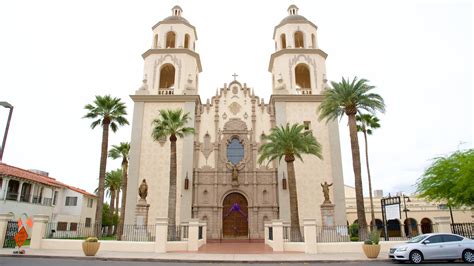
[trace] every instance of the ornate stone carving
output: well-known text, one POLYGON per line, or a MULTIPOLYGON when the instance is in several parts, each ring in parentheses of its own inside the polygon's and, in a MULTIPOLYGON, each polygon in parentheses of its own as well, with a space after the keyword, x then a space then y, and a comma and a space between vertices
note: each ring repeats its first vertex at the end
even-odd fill
POLYGON ((227 131, 238 131, 247 130, 247 126, 246 123, 241 120, 237 118, 231 118, 224 126, 224 130, 227 131))
POLYGON ((227 119, 227 114, 224 112, 222 116, 222 117, 224 120, 227 119))
POLYGON ((213 149, 211 142, 211 137, 208 132, 207 132, 204 137, 204 139, 201 151, 206 159, 206 161, 211 153, 212 153, 213 149))
POLYGON ((235 115, 240 112, 241 108, 241 105, 236 102, 233 102, 233 103, 228 106, 228 107, 232 114, 233 113, 235 115))

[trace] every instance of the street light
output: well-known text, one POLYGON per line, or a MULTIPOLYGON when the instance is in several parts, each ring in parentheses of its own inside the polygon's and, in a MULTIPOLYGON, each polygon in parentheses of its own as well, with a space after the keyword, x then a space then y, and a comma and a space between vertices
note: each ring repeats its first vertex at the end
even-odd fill
POLYGON ((6 108, 10 108, 8 118, 4 135, 0 152, 0 162, 1 162, 3 158, 4 148, 5 150, 6 141, 8 133, 10 123, 13 110, 13 106, 7 102, 0 102, 0 105, 6 108))
POLYGON ((405 220, 407 224, 408 230, 408 237, 411 237, 411 231, 412 233, 411 224, 411 220, 408 220, 407 212, 410 211, 406 206, 406 202, 405 199, 407 199, 407 202, 411 202, 410 198, 407 196, 403 194, 402 194, 404 205, 404 209, 406 220, 405 220))

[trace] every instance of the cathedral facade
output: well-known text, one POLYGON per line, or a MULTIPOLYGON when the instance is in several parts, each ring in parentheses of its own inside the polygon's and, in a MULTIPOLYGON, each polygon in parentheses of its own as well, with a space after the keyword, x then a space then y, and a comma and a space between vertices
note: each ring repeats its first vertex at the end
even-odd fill
POLYGON ((330 198, 334 207, 333 220, 328 222, 339 225, 346 224, 345 203, 338 126, 336 122, 318 122, 318 108, 323 98, 322 93, 326 86, 325 54, 317 45, 317 26, 298 13, 298 8, 293 5, 288 8, 288 15, 274 29, 275 52, 270 56, 269 70, 272 74, 272 95, 268 104, 254 94, 254 90, 236 80, 224 85, 212 98, 202 102, 199 95, 199 74, 202 70, 199 54, 195 50, 196 28, 185 19, 179 6, 173 7, 171 15, 153 26, 153 41, 150 49, 144 53, 144 83, 131 97, 134 102, 129 174, 125 224, 137 224, 136 208, 139 197, 138 188, 144 178, 148 185, 148 195, 146 201, 150 205, 146 222, 152 225, 157 217, 167 217, 170 163, 170 140, 164 139, 155 142, 152 138, 152 121, 159 116, 159 110, 180 108, 189 113, 192 119, 188 126, 195 128, 195 134, 177 140, 177 200, 176 213, 177 223, 183 223, 194 217, 208 223, 207 238, 241 238, 264 239, 264 223, 276 219, 290 222, 290 217, 286 165, 285 161, 257 164, 258 149, 264 142, 263 138, 275 126, 297 123, 303 124, 321 143, 323 159, 312 156, 303 156, 304 162, 295 161, 295 166, 300 222, 305 218, 315 218, 322 225, 321 205, 325 201, 320 185, 325 182, 331 183, 330 198))

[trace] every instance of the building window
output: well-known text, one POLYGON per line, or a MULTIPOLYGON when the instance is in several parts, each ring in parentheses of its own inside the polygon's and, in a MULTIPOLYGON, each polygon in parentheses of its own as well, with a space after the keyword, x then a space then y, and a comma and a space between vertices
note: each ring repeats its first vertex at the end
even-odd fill
POLYGON ((75 223, 70 223, 70 229, 68 230, 73 231, 77 231, 77 225, 79 224, 75 223))
POLYGON ((174 86, 175 80, 175 69, 173 65, 169 64, 166 64, 161 68, 160 73, 160 77, 159 88, 162 89, 166 89, 171 88, 174 86))
POLYGON ((189 34, 185 34, 184 44, 184 48, 189 48, 189 44, 190 38, 189 34))
POLYGON ((301 31, 297 31, 296 33, 295 31, 294 38, 295 44, 295 48, 304 48, 303 33, 301 31))
POLYGON ((447 204, 439 204, 438 207, 438 209, 443 210, 449 209, 448 208, 447 204))
POLYGON ((77 197, 66 197, 65 207, 66 206, 77 206, 77 197))
POLYGON ((57 225, 57 231, 66 231, 67 229, 67 224, 69 223, 65 222, 58 222, 57 225))
POLYGON ((85 227, 90 228, 91 226, 91 218, 86 218, 85 221, 85 227))
POLYGON ((171 31, 167 33, 166 42, 166 48, 175 48, 175 44, 176 34, 173 32, 171 31))
POLYGON ((93 199, 88 199, 87 207, 90 208, 94 207, 93 206, 93 199))
POLYGON ((308 67, 306 64, 300 63, 302 64, 298 64, 295 68, 296 86, 299 89, 311 89, 310 72, 308 67))
POLYGON ((57 201, 58 193, 58 191, 54 191, 53 201, 53 205, 56 205, 57 201))
POLYGON ((282 49, 285 49, 286 47, 286 36, 285 34, 281 34, 281 45, 282 49))
POLYGON ((230 162, 235 165, 236 164, 237 164, 243 159, 244 155, 244 147, 237 138, 233 138, 229 145, 227 147, 227 157, 230 162))
POLYGON ((305 131, 306 130, 310 130, 310 128, 311 122, 309 121, 305 121, 303 122, 304 126, 305 131))

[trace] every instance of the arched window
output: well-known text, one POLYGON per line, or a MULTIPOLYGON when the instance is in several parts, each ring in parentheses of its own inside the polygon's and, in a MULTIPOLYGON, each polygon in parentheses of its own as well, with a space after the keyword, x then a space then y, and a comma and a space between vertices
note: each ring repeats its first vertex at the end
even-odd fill
POLYGON ((158 35, 157 33, 154 37, 154 39, 153 48, 157 48, 158 46, 158 35))
POLYGON ((235 165, 236 164, 237 164, 243 159, 244 155, 244 147, 237 138, 233 138, 231 142, 228 144, 227 149, 227 157, 230 162, 235 165))
POLYGON ((173 32, 171 31, 167 33, 166 42, 166 48, 175 48, 175 44, 176 34, 173 32))
POLYGON ((286 47, 286 36, 285 34, 281 34, 280 39, 281 37, 281 45, 282 49, 285 49, 286 47))
POLYGON ((295 69, 295 76, 297 89, 307 89, 311 88, 311 85, 310 74, 308 66, 306 64, 300 63, 302 64, 298 64, 295 69))
POLYGON ((312 41, 312 48, 316 48, 316 44, 315 35, 313 34, 311 35, 312 41))
POLYGON ((175 80, 175 69, 173 65, 169 64, 164 64, 166 65, 163 65, 160 71, 160 77, 159 88, 162 89, 166 89, 171 88, 174 86, 175 80))
POLYGON ((296 33, 295 31, 294 38, 295 44, 295 48, 304 48, 304 46, 303 33, 301 31, 297 31, 296 33))
POLYGON ((185 34, 184 44, 184 48, 189 48, 189 41, 190 37, 189 34, 185 34))

